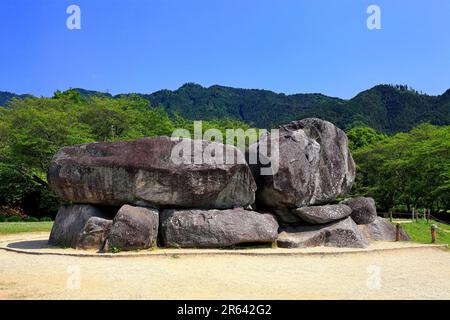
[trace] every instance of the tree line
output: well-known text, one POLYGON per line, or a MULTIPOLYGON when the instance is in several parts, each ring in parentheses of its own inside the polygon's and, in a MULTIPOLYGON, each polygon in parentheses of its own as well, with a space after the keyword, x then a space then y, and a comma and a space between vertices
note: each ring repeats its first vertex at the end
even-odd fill
MULTIPOLYGON (((60 204, 58 200, 47 186, 46 173, 52 157, 61 147, 96 141, 111 141, 130 140, 138 138, 162 135, 170 136, 176 128, 184 128, 192 131, 193 122, 178 115, 169 115, 163 108, 150 106, 148 101, 136 95, 129 95, 114 99, 110 97, 100 96, 83 97, 77 90, 68 90, 64 92, 56 91, 53 97, 49 98, 30 97, 10 100, 6 108, 0 106, 0 214, 25 214, 37 217, 47 216, 54 217, 60 204)), ((224 133, 226 128, 250 128, 247 124, 231 119, 203 121, 203 130, 214 128, 221 129, 224 133)))
POLYGON ((376 133, 374 129, 365 127, 351 129, 348 133, 350 147, 357 166, 357 175, 353 193, 375 197, 379 211, 395 211, 412 212, 413 208, 429 209, 433 212, 447 212, 450 208, 450 126, 436 126, 426 123, 418 126, 408 132, 395 134, 390 136, 376 133))

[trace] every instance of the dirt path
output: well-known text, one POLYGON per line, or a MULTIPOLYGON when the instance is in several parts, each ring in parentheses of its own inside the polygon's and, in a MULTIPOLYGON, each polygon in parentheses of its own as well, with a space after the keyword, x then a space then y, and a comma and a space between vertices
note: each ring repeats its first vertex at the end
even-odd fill
POLYGON ((450 299, 450 251, 434 248, 414 248, 395 251, 355 253, 335 255, 271 256, 237 256, 223 255, 201 256, 180 256, 176 255, 115 258, 80 257, 48 255, 31 255, 0 250, 0 299, 90 299, 94 298, 105 299, 380 299, 450 299))

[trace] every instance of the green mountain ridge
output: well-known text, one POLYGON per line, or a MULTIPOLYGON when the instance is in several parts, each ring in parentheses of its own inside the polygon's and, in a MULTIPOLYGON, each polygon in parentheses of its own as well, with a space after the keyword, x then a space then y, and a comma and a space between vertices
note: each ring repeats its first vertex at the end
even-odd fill
POLYGON ((27 97, 32 97, 32 95, 28 94, 24 94, 20 95, 13 93, 4 91, 0 91, 0 106, 4 106, 7 105, 7 102, 12 99, 14 98, 23 99, 27 97))
MULTIPOLYGON (((260 89, 244 89, 228 87, 217 85, 206 87, 193 83, 188 83, 175 90, 160 90, 150 94, 135 94, 149 101, 150 107, 161 106, 170 114, 178 114, 186 118, 196 120, 208 120, 224 118, 231 118, 243 121, 253 126, 261 128, 270 128, 294 120, 310 117, 318 117, 332 122, 344 130, 357 126, 367 125, 382 133, 393 133, 407 131, 424 121, 437 125, 450 125, 450 89, 441 95, 435 96, 420 93, 406 86, 378 85, 362 92, 350 99, 342 99, 328 96, 318 93, 294 94, 288 95, 260 89)), ((82 89, 76 89, 84 99, 93 96, 100 96, 117 98, 133 94, 120 94, 113 96, 107 93, 82 89)), ((22 98, 27 95, 18 96, 11 93, 0 92, 0 105, 7 105, 7 101, 12 98, 22 98)))

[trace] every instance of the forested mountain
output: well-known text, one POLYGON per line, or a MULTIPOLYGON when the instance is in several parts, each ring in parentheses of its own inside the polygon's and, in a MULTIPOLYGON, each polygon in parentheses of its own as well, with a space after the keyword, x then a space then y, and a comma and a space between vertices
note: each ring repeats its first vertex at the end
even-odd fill
MULTIPOLYGON (((252 126, 263 128, 269 128, 296 119, 308 117, 318 117, 331 121, 345 130, 359 126, 369 126, 382 133, 394 133, 409 130, 418 124, 425 122, 437 125, 450 125, 450 90, 439 96, 432 96, 420 93, 405 86, 379 85, 360 93, 353 98, 348 100, 326 96, 321 94, 299 94, 287 95, 266 90, 231 88, 217 85, 206 88, 194 83, 188 83, 176 90, 162 90, 149 94, 136 94, 148 101, 152 107, 161 106, 170 114, 178 114, 188 119, 205 120, 228 118, 232 118, 243 121, 252 126)), ((96 96, 111 97, 110 93, 104 93, 80 89, 76 89, 84 97, 96 96)), ((4 105, 8 97, 8 93, 0 93, 0 105, 4 105)), ((129 94, 118 94, 114 98, 129 96, 129 94)))
POLYGON ((31 95, 26 94, 22 95, 16 95, 18 94, 8 92, 0 91, 0 106, 5 106, 10 99, 17 98, 22 99, 26 97, 30 97, 31 95))
POLYGON ((419 93, 404 86, 380 85, 361 93, 349 100, 330 97, 320 94, 304 94, 286 95, 264 90, 239 89, 219 86, 205 88, 195 84, 187 84, 174 91, 162 90, 143 97, 151 102, 151 106, 161 105, 171 113, 176 112, 188 118, 195 119, 210 119, 216 117, 232 117, 246 122, 253 126, 264 128, 271 127, 296 119, 308 117, 319 117, 330 121, 344 129, 364 125, 372 127, 379 132, 390 133, 409 130, 421 122, 428 122, 439 125, 450 124, 450 90, 441 96, 431 96, 419 93))

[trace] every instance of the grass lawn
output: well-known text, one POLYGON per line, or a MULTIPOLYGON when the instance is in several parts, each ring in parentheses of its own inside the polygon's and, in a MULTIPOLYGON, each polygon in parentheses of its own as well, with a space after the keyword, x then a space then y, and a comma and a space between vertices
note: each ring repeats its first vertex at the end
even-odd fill
POLYGON ((41 232, 46 231, 50 232, 51 228, 52 228, 53 222, 0 222, 0 234, 8 234, 28 232, 41 232))
POLYGON ((436 224, 438 227, 436 230, 436 239, 437 243, 446 244, 450 244, 450 226, 436 221, 432 220, 428 223, 422 219, 417 222, 405 223, 401 223, 402 228, 407 232, 413 241, 427 244, 431 243, 431 232, 430 228, 432 224, 436 224))

